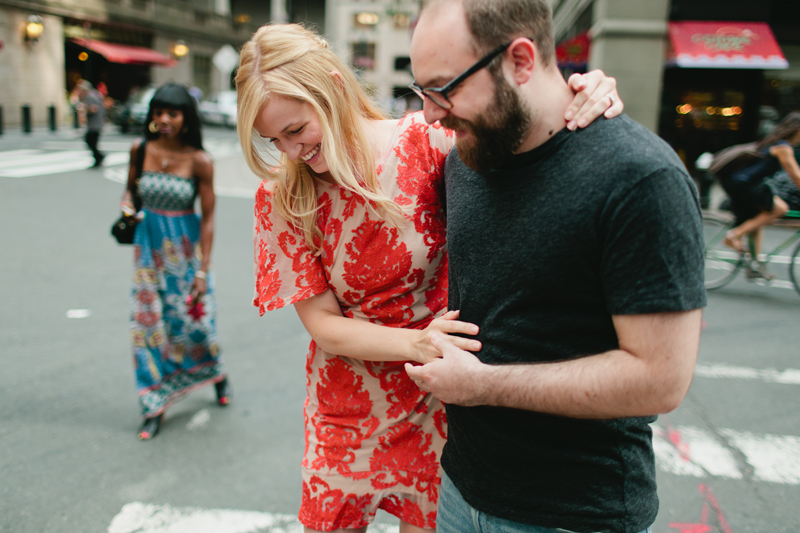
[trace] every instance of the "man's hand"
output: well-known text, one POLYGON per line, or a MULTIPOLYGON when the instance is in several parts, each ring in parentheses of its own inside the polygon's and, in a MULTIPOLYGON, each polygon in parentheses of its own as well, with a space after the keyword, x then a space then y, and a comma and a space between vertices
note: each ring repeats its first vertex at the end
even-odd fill
POLYGON ((485 377, 485 373, 489 367, 472 354, 456 347, 445 339, 442 335, 436 333, 431 336, 431 342, 442 357, 422 366, 415 366, 409 363, 404 364, 409 377, 423 390, 432 393, 434 397, 446 403, 467 406, 481 405, 486 403, 486 395, 489 391, 485 377))
POLYGON ((568 81, 568 85, 575 94, 573 101, 567 109, 564 117, 567 122, 567 129, 572 130, 586 126, 602 115, 608 119, 618 116, 623 112, 624 106, 617 91, 616 79, 605 75, 601 70, 594 70, 584 74, 573 74, 568 81))

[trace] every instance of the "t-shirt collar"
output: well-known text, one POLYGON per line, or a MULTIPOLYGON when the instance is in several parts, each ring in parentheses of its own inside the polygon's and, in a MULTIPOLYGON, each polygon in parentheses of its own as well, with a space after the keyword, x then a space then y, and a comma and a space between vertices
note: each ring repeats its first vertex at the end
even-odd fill
POLYGON ((512 155, 500 161, 493 171, 503 170, 507 170, 524 167, 534 164, 547 158, 564 142, 572 132, 565 127, 553 135, 544 143, 528 151, 512 155))

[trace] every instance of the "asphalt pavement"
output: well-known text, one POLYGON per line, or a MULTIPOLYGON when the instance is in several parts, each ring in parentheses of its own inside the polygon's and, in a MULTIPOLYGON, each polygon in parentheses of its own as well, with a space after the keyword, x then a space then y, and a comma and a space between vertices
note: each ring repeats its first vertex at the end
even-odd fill
MULTIPOLYGON (((168 410, 161 433, 149 443, 135 439, 140 422, 129 344, 130 248, 116 244, 108 230, 117 215, 126 148, 136 136, 106 132, 101 141, 109 152, 121 154, 99 169, 87 169, 80 131, 65 129, 55 133, 39 130, 28 136, 8 129, 0 138, 0 426, 0 532, 99 532, 122 533, 300 532, 295 518, 301 495, 299 465, 303 451, 304 354, 310 339, 291 308, 260 316, 252 305, 252 191, 257 183, 237 153, 234 131, 208 128, 205 135, 216 163, 217 223, 212 265, 217 288, 219 329, 223 354, 234 390, 234 402, 225 409, 215 405, 213 387, 199 390, 168 410)), ((654 424, 661 508, 653 533, 800 532, 800 362, 796 351, 800 337, 800 296, 791 288, 758 285, 741 279, 709 295, 698 370, 684 404, 654 424)), ((392 518, 380 513, 378 532, 397 531, 392 518)), ((774 269, 785 281, 785 264, 774 269)))

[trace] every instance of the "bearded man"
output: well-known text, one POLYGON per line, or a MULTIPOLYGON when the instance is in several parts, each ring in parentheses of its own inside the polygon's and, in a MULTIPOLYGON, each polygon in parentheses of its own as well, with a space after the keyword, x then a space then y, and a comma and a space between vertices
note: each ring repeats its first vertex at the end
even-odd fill
POLYGON ((702 308, 707 303, 703 283, 703 244, 699 204, 692 184, 679 158, 665 142, 629 118, 601 119, 575 132, 564 116, 572 96, 555 63, 551 12, 546 0, 424 0, 412 42, 411 56, 416 90, 423 98, 426 119, 455 130, 457 149, 450 152, 445 169, 450 309, 460 310, 460 320, 480 325, 481 351, 474 355, 434 338, 442 358, 423 366, 406 365, 408 375, 447 404, 448 440, 442 457, 443 477, 437 522, 439 533, 568 531, 638 533, 649 529, 658 512, 651 421, 678 406, 688 390, 698 351, 702 308))

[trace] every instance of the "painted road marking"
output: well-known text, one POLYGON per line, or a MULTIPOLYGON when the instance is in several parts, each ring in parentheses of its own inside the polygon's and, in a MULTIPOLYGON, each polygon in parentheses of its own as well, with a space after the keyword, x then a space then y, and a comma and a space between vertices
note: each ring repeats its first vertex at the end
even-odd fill
MULTIPOLYGON (((86 143, 82 141, 46 141, 39 144, 39 148, 50 150, 81 150, 86 148, 86 143)), ((129 152, 131 148, 131 142, 100 141, 98 147, 102 152, 109 151, 124 151, 129 152)))
POLYGON ((731 430, 722 430, 722 434, 726 436, 733 445, 745 454, 748 464, 754 468, 754 478, 761 481, 800 485, 800 437, 792 436, 766 435, 758 435, 748 432, 739 432, 731 430))
POLYGON ((719 429, 719 436, 702 429, 688 426, 666 429, 654 423, 653 428, 654 435, 653 442, 657 467, 664 472, 701 478, 711 476, 742 480, 744 471, 752 470, 754 480, 794 485, 800 485, 800 437, 752 433, 728 429, 719 429), (744 463, 736 459, 737 451, 744 459, 744 463))
POLYGON ((793 384, 800 384, 800 370, 796 369, 787 369, 780 371, 771 368, 763 369, 759 369, 722 364, 703 365, 697 364, 695 370, 695 375, 708 378, 720 378, 754 380, 759 380, 772 383, 793 384))
MULTIPOLYGON (((289 515, 248 511, 192 508, 174 508, 167 505, 156 505, 134 502, 125 505, 117 516, 112 520, 107 533, 292 533, 303 533, 303 528, 295 515, 289 515)), ((375 524, 369 527, 370 533, 400 533, 397 525, 375 524)))
MULTIPOLYGON (((742 480, 749 471, 755 481, 794 485, 800 485, 800 437, 782 435, 759 434, 722 428, 717 435, 700 428, 688 426, 666 427, 654 423, 653 428, 654 435, 653 442, 658 470, 677 475, 704 478, 713 477, 742 480)), ((295 515, 223 509, 182 508, 133 502, 124 506, 108 527, 108 533, 300 533, 304 530, 295 515)), ((670 527, 686 532, 709 531, 694 527, 706 523, 707 510, 700 524, 674 523, 670 527)), ((399 533, 398 525, 375 524, 369 528, 371 533, 399 533)), ((722 523, 724 518, 709 487, 705 496, 722 523)), ((189 423, 195 429, 204 425, 202 413, 208 410, 200 410, 189 423)), ((705 485, 700 485, 703 495, 705 485)))
POLYGON ((209 409, 203 409, 194 414, 188 423, 187 422, 186 429, 190 431, 200 429, 204 429, 209 423, 211 419, 211 415, 209 409))
MULTIPOLYGON (((37 153, 0 160, 0 177, 17 178, 58 174, 71 171, 89 169, 94 163, 94 158, 89 150, 54 152, 46 153, 41 151, 37 153)), ((103 167, 116 165, 127 164, 130 156, 124 152, 108 152, 103 162, 103 167)))
POLYGON ((18 158, 28 158, 33 155, 44 153, 42 150, 24 149, 15 150, 0 152, 0 161, 10 161, 14 160, 18 158))
MULTIPOLYGON (((90 168, 95 163, 90 151, 85 148, 85 143, 73 142, 46 142, 41 144, 42 148, 61 148, 61 151, 49 152, 39 149, 28 149, 0 152, 0 177, 15 178, 24 178, 36 176, 50 175, 90 168), (67 147, 72 148, 67 150, 62 149, 67 147)), ((100 144, 100 148, 106 155, 102 167, 111 167, 121 165, 128 165, 131 143, 110 142, 100 144)), ((206 149, 213 158, 222 158, 241 153, 241 149, 237 140, 212 140, 205 142, 206 149)), ((254 192, 250 191, 247 196, 252 197, 254 192)))

